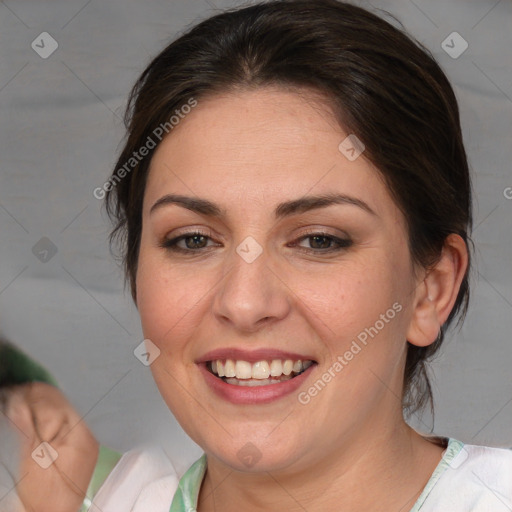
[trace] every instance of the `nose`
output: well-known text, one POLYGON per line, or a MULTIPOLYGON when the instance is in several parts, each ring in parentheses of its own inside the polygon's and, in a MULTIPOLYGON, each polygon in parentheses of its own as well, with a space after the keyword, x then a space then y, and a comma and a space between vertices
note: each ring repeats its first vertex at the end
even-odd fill
POLYGON ((270 259, 264 250, 253 262, 246 261, 237 253, 233 254, 231 264, 224 278, 221 282, 213 302, 213 307, 216 318, 240 332, 252 333, 277 322, 285 318, 289 313, 291 305, 289 290, 276 271, 270 268, 270 259))

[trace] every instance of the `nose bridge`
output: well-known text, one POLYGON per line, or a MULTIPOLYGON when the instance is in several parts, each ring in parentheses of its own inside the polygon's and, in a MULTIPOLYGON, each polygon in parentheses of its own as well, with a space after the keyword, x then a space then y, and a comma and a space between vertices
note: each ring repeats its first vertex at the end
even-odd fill
POLYGON ((285 288, 270 269, 271 264, 269 252, 264 250, 253 238, 248 237, 239 244, 231 256, 228 269, 216 295, 214 303, 214 312, 216 316, 230 322, 236 329, 252 331, 258 328, 264 318, 268 322, 282 318, 288 313, 289 303, 285 288))

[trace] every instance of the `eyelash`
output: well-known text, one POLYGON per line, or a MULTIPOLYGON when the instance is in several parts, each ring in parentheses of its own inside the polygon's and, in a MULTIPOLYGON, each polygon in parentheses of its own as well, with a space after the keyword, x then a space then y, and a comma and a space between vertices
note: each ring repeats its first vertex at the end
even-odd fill
MULTIPOLYGON (((323 254, 337 252, 346 249, 351 246, 353 242, 349 238, 343 239, 320 231, 312 231, 306 233, 296 240, 293 246, 296 246, 297 242, 300 242, 309 238, 318 237, 329 239, 332 242, 338 244, 338 247, 325 249, 308 249, 300 246, 301 251, 311 254, 323 254)), ((211 240, 209 234, 198 230, 181 235, 172 239, 164 239, 160 245, 163 248, 173 252, 191 255, 193 253, 198 253, 207 248, 191 249, 184 249, 176 245, 182 240, 196 236, 202 236, 211 240)))

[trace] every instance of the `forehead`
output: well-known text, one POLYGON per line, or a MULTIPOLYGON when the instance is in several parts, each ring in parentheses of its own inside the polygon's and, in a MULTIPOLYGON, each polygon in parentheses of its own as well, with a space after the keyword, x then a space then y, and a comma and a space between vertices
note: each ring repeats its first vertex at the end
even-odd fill
POLYGON ((332 111, 321 97, 309 93, 267 88, 213 96, 203 100, 199 99, 196 107, 180 121, 160 144, 152 158, 145 194, 145 211, 149 209, 162 193, 171 193, 206 196, 232 206, 237 203, 256 203, 265 209, 272 198, 291 199, 310 193, 321 194, 336 192, 352 195, 364 193, 374 204, 376 210, 385 208, 390 199, 380 173, 363 155, 352 162, 340 152, 339 145, 349 135, 338 123, 332 111))

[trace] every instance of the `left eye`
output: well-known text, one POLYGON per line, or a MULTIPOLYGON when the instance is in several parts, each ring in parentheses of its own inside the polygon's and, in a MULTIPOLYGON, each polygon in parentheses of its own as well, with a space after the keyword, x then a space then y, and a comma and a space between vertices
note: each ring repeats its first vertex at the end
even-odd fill
POLYGON ((296 245, 310 251, 316 251, 327 252, 339 250, 349 247, 352 243, 352 241, 348 239, 343 239, 326 234, 320 233, 314 233, 300 238, 299 241, 308 241, 310 247, 305 247, 299 244, 296 245))

